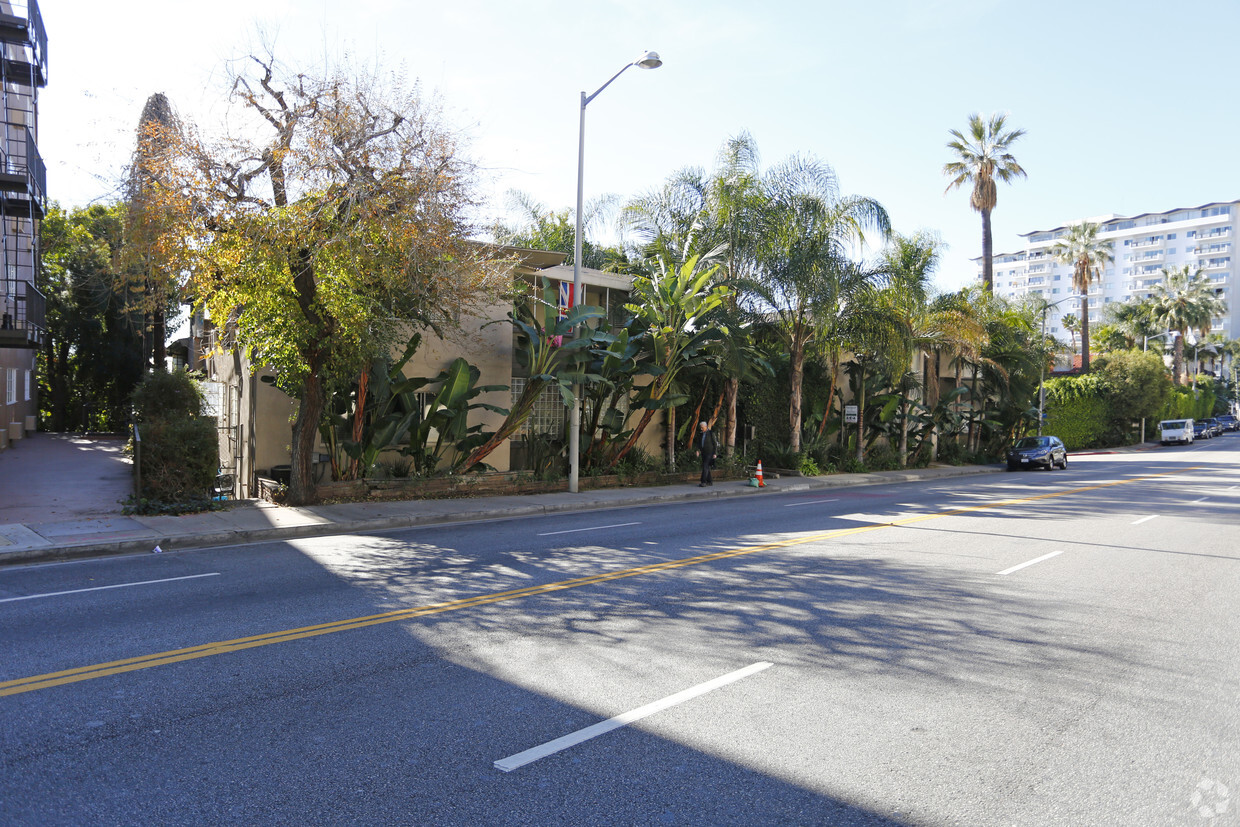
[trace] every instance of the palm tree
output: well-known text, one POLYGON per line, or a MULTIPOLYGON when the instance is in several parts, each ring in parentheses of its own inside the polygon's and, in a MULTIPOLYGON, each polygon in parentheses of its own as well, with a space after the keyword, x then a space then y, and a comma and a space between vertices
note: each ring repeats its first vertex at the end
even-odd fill
POLYGON ((1090 368, 1089 311, 1088 291, 1093 280, 1100 277, 1105 265, 1113 260, 1110 243, 1098 238, 1099 224, 1083 222, 1069 228, 1066 234, 1050 250, 1058 262, 1071 265, 1073 269, 1073 288, 1081 294, 1080 312, 1082 373, 1088 373, 1090 368))
POLYGON ((1173 355, 1173 382, 1181 384, 1184 350, 1184 339, 1190 329, 1208 331, 1214 318, 1226 312, 1226 304, 1217 294, 1213 285, 1201 270, 1192 271, 1188 265, 1172 270, 1162 269, 1162 281, 1155 286, 1153 298, 1153 317, 1163 329, 1180 333, 1175 340, 1173 355))
POLYGON ((1077 347, 1077 335, 1081 328, 1080 317, 1075 315, 1064 315, 1060 322, 1066 331, 1069 333, 1071 341, 1072 355, 1075 355, 1077 347))
POLYGON ((891 224, 883 206, 867 196, 839 196, 834 171, 826 164, 812 159, 793 157, 764 176, 762 198, 756 223, 757 243, 755 247, 757 276, 739 281, 738 286, 747 293, 751 308, 759 317, 773 321, 787 347, 790 363, 790 390, 789 411, 790 443, 793 451, 800 451, 803 370, 807 350, 824 319, 828 320, 848 304, 849 293, 874 282, 878 274, 851 266, 847 256, 853 244, 864 242, 864 231, 874 227, 887 237, 891 224))
MULTIPOLYGON (((880 267, 891 283, 883 292, 883 299, 896 324, 896 347, 891 360, 905 371, 920 354, 924 365, 923 400, 929 408, 937 404, 938 378, 937 366, 939 353, 945 349, 966 349, 981 337, 981 328, 954 300, 954 295, 932 300, 930 278, 940 259, 942 241, 930 234, 922 232, 912 236, 895 235, 880 256, 880 267)), ((899 386, 901 422, 899 452, 901 466, 907 465, 908 447, 909 391, 918 383, 905 381, 899 386)), ((932 447, 936 442, 936 432, 931 438, 932 447)))
MULTIPOLYGON (((730 286, 753 275, 753 221, 761 199, 759 157, 756 144, 749 134, 743 132, 726 140, 720 151, 714 169, 708 174, 697 168, 686 168, 672 175, 660 189, 638 197, 626 205, 621 217, 621 225, 636 236, 645 260, 681 260, 693 254, 706 255, 711 251, 719 251, 717 280, 730 286)), ((735 449, 737 429, 737 405, 740 376, 753 369, 753 363, 735 357, 749 351, 739 347, 724 361, 726 418, 723 434, 724 450, 730 455, 735 449)), ((728 308, 737 309, 738 296, 734 293, 728 298, 728 308)))
POLYGON ((993 248, 991 222, 991 214, 997 203, 996 178, 1006 183, 1017 177, 1025 177, 1026 173, 1009 150, 1011 145, 1026 133, 1024 129, 1005 130, 1006 115, 995 113, 987 121, 979 114, 972 114, 969 119, 968 137, 955 130, 950 130, 954 140, 946 144, 958 157, 944 165, 943 172, 952 179, 946 191, 969 184, 973 186, 969 205, 982 216, 982 257, 984 290, 993 293, 993 248))
POLYGON ((1123 338, 1128 348, 1143 346, 1148 343, 1149 337, 1164 332, 1158 326, 1153 317, 1154 305, 1150 299, 1129 298, 1131 299, 1106 305, 1104 309, 1104 316, 1123 338))

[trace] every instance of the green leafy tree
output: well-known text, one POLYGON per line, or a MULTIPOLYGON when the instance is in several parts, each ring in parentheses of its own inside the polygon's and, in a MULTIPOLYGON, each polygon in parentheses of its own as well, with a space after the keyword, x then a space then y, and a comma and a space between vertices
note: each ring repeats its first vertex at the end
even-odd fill
POLYGON ((1058 262, 1073 266, 1073 287, 1080 295, 1080 316, 1082 372, 1088 373, 1090 369, 1089 302, 1089 289, 1093 281, 1100 278, 1107 263, 1114 261, 1110 243, 1098 238, 1099 224, 1084 222, 1069 228, 1066 234, 1053 245, 1051 252, 1058 262))
POLYGON ((83 430, 124 430, 130 419, 129 397, 143 374, 142 336, 124 307, 125 297, 114 290, 115 264, 124 243, 124 206, 97 205, 68 210, 53 202, 41 226, 41 284, 46 295, 48 334, 40 355, 41 407, 42 427, 58 432, 81 426, 83 430))
POLYGON ((1007 116, 996 113, 986 119, 978 114, 969 115, 968 136, 953 129, 951 133, 953 140, 946 145, 955 155, 954 159, 943 165, 943 174, 952 179, 947 191, 970 184, 969 206, 982 215, 982 287, 988 293, 994 292, 994 243, 990 227, 990 216, 1000 199, 995 179, 1007 183, 1016 178, 1025 178, 1025 171, 1010 151, 1013 144, 1026 133, 1023 129, 1007 129, 1007 116))
POLYGON ((329 386, 358 375, 402 338, 403 322, 440 331, 471 312, 480 298, 510 289, 509 268, 480 260, 481 248, 467 242, 473 230, 468 216, 474 205, 473 168, 458 153, 455 136, 417 92, 360 67, 332 68, 317 73, 286 71, 270 57, 255 57, 245 64, 254 71, 233 78, 233 122, 265 127, 266 132, 249 132, 213 142, 188 126, 177 144, 176 160, 156 176, 184 199, 168 207, 194 255, 192 292, 216 320, 235 319, 238 342, 254 359, 274 366, 282 388, 299 401, 292 429, 292 468, 288 502, 302 504, 314 497, 311 463, 329 386))
POLYGON ((170 164, 169 154, 177 147, 180 125, 167 97, 160 92, 149 97, 140 116, 135 145, 126 183, 125 204, 125 243, 120 256, 122 266, 117 271, 118 288, 131 312, 141 316, 143 334, 148 334, 151 365, 156 369, 165 369, 168 319, 175 316, 180 308, 181 285, 187 252, 184 246, 185 238, 177 226, 176 210, 169 208, 179 194, 170 189, 167 174, 170 164))
POLYGON ((1108 406, 1111 428, 1116 441, 1123 442, 1133 441, 1134 422, 1155 418, 1166 404, 1170 394, 1171 384, 1161 357, 1157 354, 1133 350, 1115 352, 1099 359, 1097 369, 1108 406))

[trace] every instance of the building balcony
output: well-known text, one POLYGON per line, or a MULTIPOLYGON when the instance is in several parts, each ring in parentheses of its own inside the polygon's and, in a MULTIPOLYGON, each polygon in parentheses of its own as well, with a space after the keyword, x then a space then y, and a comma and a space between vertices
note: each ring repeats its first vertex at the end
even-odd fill
POLYGON ((1229 237, 1231 233, 1231 227, 1223 227, 1195 234, 1195 239, 1200 242, 1207 241, 1219 238, 1229 237))
POLYGON ((1138 256, 1134 256, 1129 260, 1134 266, 1157 261, 1162 261, 1165 257, 1165 252, 1160 250, 1144 253, 1138 256))
POLYGON ((1130 249, 1146 249, 1156 247, 1162 247, 1166 243, 1164 239, 1160 238, 1158 239, 1144 239, 1140 241, 1135 241, 1128 245, 1130 249))
POLYGON ((1231 262, 1229 258, 1224 259, 1216 259, 1199 262, 1198 267, 1203 270, 1221 270, 1230 267, 1231 262))
POLYGON ((0 42, 11 48, 5 48, 3 56, 4 77, 7 81, 41 87, 47 84, 47 35, 36 0, 15 0, 0 4, 0 42))
POLYGON ((4 203, 6 215, 16 210, 28 214, 37 219, 43 218, 46 212, 46 168, 30 130, 24 128, 24 141, 17 146, 0 147, 0 200, 4 203))
POLYGON ((46 301, 44 296, 32 283, 22 280, 0 280, 0 348, 27 348, 36 349, 42 346, 46 332, 46 301))
POLYGON ((1231 243, 1217 243, 1215 244, 1202 244, 1192 249, 1192 253, 1196 255, 1217 255, 1231 253, 1231 243))

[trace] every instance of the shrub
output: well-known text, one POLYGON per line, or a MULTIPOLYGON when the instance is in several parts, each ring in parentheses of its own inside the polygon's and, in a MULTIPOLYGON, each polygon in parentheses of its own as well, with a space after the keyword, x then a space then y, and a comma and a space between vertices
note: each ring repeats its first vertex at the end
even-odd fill
POLYGON ((135 421, 139 423, 141 442, 140 463, 141 497, 133 509, 143 513, 162 513, 201 510, 211 507, 214 484, 219 466, 218 438, 215 419, 201 416, 203 397, 197 382, 185 371, 156 371, 147 375, 135 390, 132 398, 135 421))
POLYGON ((146 376, 134 391, 131 397, 135 419, 138 423, 197 416, 202 413, 203 395, 199 384, 189 372, 156 370, 146 376))
POLYGON ((1101 445, 1110 430, 1111 416, 1100 379, 1095 373, 1081 376, 1057 377, 1045 382, 1047 422, 1043 432, 1059 436, 1069 451, 1101 445))
POLYGON ((141 477, 143 498, 163 504, 181 504, 184 510, 194 510, 210 504, 218 467, 218 437, 214 419, 199 416, 189 417, 184 416, 165 420, 156 420, 141 426, 141 477))

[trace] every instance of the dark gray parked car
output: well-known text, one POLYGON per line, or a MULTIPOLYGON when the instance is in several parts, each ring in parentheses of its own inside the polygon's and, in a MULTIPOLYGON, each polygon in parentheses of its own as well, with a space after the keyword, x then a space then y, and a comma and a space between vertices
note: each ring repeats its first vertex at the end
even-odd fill
POLYGON ((1042 467, 1050 470, 1056 467, 1067 469, 1067 454, 1065 446, 1059 438, 1054 436, 1032 436, 1019 439, 1007 454, 1007 469, 1012 471, 1022 468, 1031 468, 1042 467))

